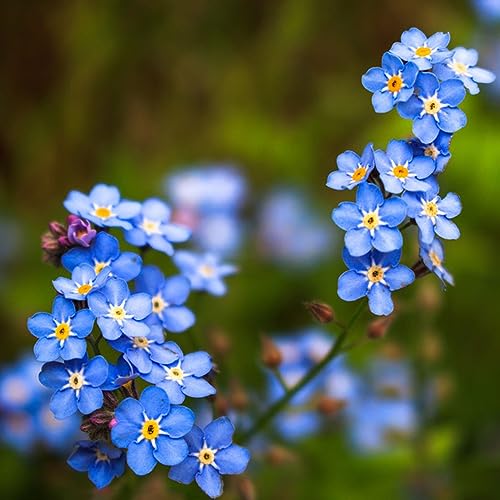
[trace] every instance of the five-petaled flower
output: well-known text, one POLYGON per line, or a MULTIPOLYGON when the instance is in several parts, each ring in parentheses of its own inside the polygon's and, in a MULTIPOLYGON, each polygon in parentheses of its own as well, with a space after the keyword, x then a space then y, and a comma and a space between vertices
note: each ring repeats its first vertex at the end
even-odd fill
POLYGON ((101 291, 94 292, 88 298, 89 307, 96 317, 100 329, 104 338, 110 340, 116 340, 123 334, 130 337, 146 337, 149 333, 150 329, 146 323, 142 321, 150 314, 152 310, 151 297, 145 293, 138 293, 130 295, 129 289, 127 283, 119 278, 111 277, 101 291))
POLYGON ((34 352, 37 360, 43 362, 54 361, 61 357, 64 361, 76 358, 83 358, 86 352, 87 344, 85 339, 93 329, 95 318, 92 312, 87 309, 76 310, 73 302, 58 295, 54 300, 51 314, 43 312, 37 313, 28 319, 27 325, 30 332, 38 339, 34 347, 34 352))
POLYGON ((427 245, 423 244, 420 248, 420 257, 428 269, 432 272, 437 275, 444 285, 447 283, 454 286, 454 280, 452 276, 443 265, 444 257, 444 249, 442 243, 438 238, 434 238, 431 244, 427 245))
POLYGON ((402 197, 408 206, 408 216, 414 219, 418 225, 420 241, 426 245, 430 245, 436 234, 444 239, 453 240, 459 238, 460 232, 455 223, 450 220, 460 214, 462 208, 459 196, 454 193, 449 193, 442 199, 438 194, 438 188, 436 187, 426 192, 409 193, 409 192, 404 193, 402 197))
POLYGON ((375 315, 389 315, 394 309, 391 292, 402 288, 412 283, 415 278, 414 272, 406 266, 400 264, 401 250, 385 253, 374 250, 360 257, 353 257, 344 249, 343 257, 345 264, 349 269, 340 276, 338 282, 338 296, 347 301, 355 301, 367 295, 370 311, 375 315))
POLYGON ((412 191, 424 191, 431 189, 432 185, 424 181, 435 171, 435 163, 431 158, 424 155, 414 157, 411 146, 405 141, 401 140, 391 140, 388 145, 386 152, 378 149, 375 154, 376 167, 380 174, 381 179, 387 192, 395 194, 400 194, 403 190, 412 191))
POLYGON ((413 120, 413 134, 425 144, 432 143, 437 137, 440 131, 453 133, 464 127, 467 121, 465 113, 457 107, 463 100, 466 94, 464 85, 459 79, 450 79, 441 83, 433 73, 419 73, 415 85, 416 93, 408 101, 399 103, 397 107, 399 114, 404 118, 413 120))
POLYGON ((111 430, 111 438, 114 445, 120 448, 127 448, 127 462, 130 468, 138 475, 144 475, 150 473, 159 461, 163 465, 175 465, 181 463, 188 455, 188 447, 183 437, 192 429, 194 421, 194 415, 191 410, 183 406, 171 405, 165 391, 160 388, 151 386, 144 389, 139 399, 127 398, 120 403, 115 412, 116 423, 111 430))
POLYGON ((417 28, 413 27, 410 30, 404 31, 401 37, 401 42, 395 42, 391 47, 390 52, 401 58, 404 61, 411 61, 415 63, 421 71, 431 69, 433 64, 440 63, 449 57, 451 53, 447 48, 450 40, 450 33, 437 32, 427 39, 425 34, 417 28))
POLYGON ((417 138, 412 138, 409 142, 413 149, 414 156, 426 156, 432 158, 435 163, 435 167, 434 174, 436 175, 443 172, 451 156, 449 148, 451 142, 452 134, 447 133, 440 131, 436 139, 429 144, 424 144, 417 138))
POLYGON ((179 404, 183 402, 186 396, 196 398, 202 398, 215 394, 216 390, 208 381, 203 378, 212 370, 212 361, 210 356, 207 352, 200 351, 184 355, 179 346, 173 342, 165 342, 165 348, 176 355, 176 359, 168 364, 162 364, 155 362, 150 372, 143 376, 144 379, 164 389, 167 393, 172 404, 179 404))
POLYGON ((70 212, 86 219, 101 227, 120 227, 126 230, 133 228, 130 220, 139 214, 141 210, 141 203, 124 200, 121 200, 119 190, 115 187, 102 184, 98 184, 86 195, 78 191, 71 191, 64 202, 65 208, 70 212))
POLYGON ((367 180, 375 165, 374 158, 373 146, 370 142, 365 148, 361 157, 356 153, 349 150, 342 153, 337 157, 337 162, 338 170, 331 172, 328 177, 327 182, 327 187, 338 190, 348 189, 352 189, 361 183, 367 180))
POLYGON ((125 456, 123 451, 104 441, 90 441, 86 440, 77 442, 67 462, 74 470, 81 472, 88 472, 88 477, 96 487, 100 489, 109 485, 113 479, 122 476, 125 470, 125 456))
POLYGON ((390 111, 399 102, 405 102, 413 95, 414 89, 413 87, 417 76, 419 72, 418 66, 412 62, 404 63, 400 58, 387 51, 382 58, 382 67, 374 67, 369 69, 362 77, 362 84, 368 91, 373 92, 372 101, 374 109, 377 113, 384 113, 390 111))
POLYGON ((234 428, 230 421, 227 417, 221 417, 209 423, 202 431, 199 427, 194 426, 191 432, 185 437, 189 447, 189 456, 181 463, 171 468, 169 474, 169 478, 184 484, 189 484, 194 480, 203 491, 211 498, 215 498, 221 495, 223 491, 223 484, 221 475, 230 474, 241 474, 247 467, 250 457, 249 450, 232 443, 234 428))
POLYGON ((97 356, 87 361, 86 357, 63 362, 51 362, 44 364, 39 375, 39 380, 44 386, 55 390, 50 402, 50 408, 57 419, 63 419, 79 411, 86 415, 101 407, 103 403, 103 395, 101 385, 106 381, 108 374, 108 362, 101 356, 97 356))
POLYGON ((384 200, 382 193, 378 187, 372 184, 365 183, 360 185, 356 197, 356 203, 348 202, 343 202, 332 212, 332 219, 340 228, 346 230, 345 244, 350 254, 354 256, 363 256, 373 247, 382 252, 389 252, 401 248, 403 242, 401 233, 397 227, 406 217, 407 210, 406 205, 400 198, 395 197, 384 200))
POLYGON ((66 298, 81 301, 86 300, 88 295, 103 286, 108 278, 110 272, 110 268, 104 268, 97 275, 93 267, 88 264, 84 263, 72 269, 72 275, 71 279, 63 277, 59 277, 53 281, 54 288, 66 298))

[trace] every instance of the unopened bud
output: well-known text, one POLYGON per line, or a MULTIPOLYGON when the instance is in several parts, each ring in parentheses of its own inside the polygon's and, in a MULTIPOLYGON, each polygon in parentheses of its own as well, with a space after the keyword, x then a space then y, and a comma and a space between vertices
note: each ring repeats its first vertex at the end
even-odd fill
POLYGON ((227 335, 220 329, 217 328, 210 331, 208 335, 210 346, 210 351, 218 358, 224 358, 228 354, 231 349, 231 341, 227 335))
POLYGON ((325 303, 317 301, 312 301, 310 302, 305 302, 304 305, 311 315, 319 322, 323 324, 329 323, 335 319, 334 314, 333 308, 329 305, 325 303))
POLYGON ((328 416, 332 416, 336 414, 346 406, 346 401, 344 400, 334 398, 326 396, 321 396, 317 403, 317 410, 324 415, 328 416))
POLYGON ((282 446, 276 445, 272 445, 268 450, 266 454, 266 459, 273 465, 280 465, 293 463, 297 460, 297 456, 290 450, 282 446))
POLYGON ((389 328, 393 321, 394 317, 392 315, 387 317, 381 317, 374 320, 370 322, 367 328, 367 337, 371 339, 379 339, 385 337, 389 328))
POLYGON ((243 411, 247 408, 249 401, 248 396, 242 385, 238 381, 234 380, 231 384, 230 400, 232 408, 239 411, 243 411))
POLYGON ((433 312, 437 310, 441 307, 442 301, 442 295, 438 285, 434 282, 426 280, 424 280, 418 288, 417 299, 419 306, 426 311, 433 312))
POLYGON ((237 489, 239 496, 241 500, 254 500, 257 498, 256 494, 256 490, 254 484, 249 477, 245 476, 239 476, 241 477, 236 476, 235 479, 237 483, 236 484, 237 489))
POLYGON ((215 397, 214 395, 214 410, 217 416, 224 416, 228 414, 229 410, 229 403, 226 397, 219 391, 218 391, 216 395, 215 397))
POLYGON ((279 367, 282 363, 283 357, 281 352, 272 339, 262 334, 261 339, 261 358, 264 365, 272 369, 279 367))

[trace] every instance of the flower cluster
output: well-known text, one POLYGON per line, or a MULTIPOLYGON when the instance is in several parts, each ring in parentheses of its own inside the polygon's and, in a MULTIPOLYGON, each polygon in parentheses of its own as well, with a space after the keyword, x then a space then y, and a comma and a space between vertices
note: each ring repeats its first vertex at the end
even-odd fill
POLYGON ((140 203, 122 199, 117 188, 99 184, 87 195, 73 190, 63 204, 71 213, 66 224, 52 223, 42 245, 49 261, 62 265, 71 276, 60 276, 52 282, 57 293, 50 312, 38 312, 28 319, 28 329, 37 339, 34 349, 36 360, 44 363, 39 374, 39 381, 52 392, 49 407, 55 418, 62 421, 82 415, 81 428, 89 438, 77 442, 67 464, 76 470, 87 472, 89 479, 100 489, 124 473, 125 463, 137 475, 149 474, 158 463, 171 467, 170 478, 183 483, 194 480, 211 498, 222 494, 221 474, 235 474, 243 472, 249 460, 248 451, 232 444, 232 424, 215 420, 205 430, 205 438, 194 424, 196 414, 183 404, 187 398, 205 398, 215 395, 213 362, 210 355, 203 351, 184 353, 175 342, 166 340, 166 334, 185 332, 195 324, 195 314, 185 305, 192 290, 206 290, 219 296, 227 290, 222 277, 235 271, 232 267, 220 264, 214 259, 197 260, 188 251, 176 251, 175 245, 187 241, 191 231, 185 226, 172 222, 170 209, 162 200, 153 198, 140 203), (165 276, 159 267, 142 263, 149 248, 173 258, 181 271, 179 275, 165 276), (113 228, 120 228, 127 243, 140 248, 141 254, 121 250, 119 240, 109 232, 113 228), (136 382, 140 379, 149 385, 138 395, 136 382))
POLYGON ((381 67, 370 68, 362 77, 362 85, 373 94, 372 103, 376 112, 384 113, 396 108, 401 117, 412 120, 413 137, 408 140, 391 140, 385 150, 374 150, 372 144, 367 144, 361 156, 351 150, 340 154, 337 159, 338 170, 331 172, 326 185, 335 190, 357 189, 355 202, 342 202, 332 213, 333 222, 346 232, 343 258, 348 270, 339 277, 338 294, 343 300, 352 301, 367 296, 370 310, 376 315, 388 315, 393 311, 392 292, 411 284, 415 278, 432 271, 444 282, 453 283, 453 279, 443 266, 444 254, 441 240, 455 240, 461 235, 453 219, 462 212, 460 198, 454 193, 439 195, 438 175, 444 171, 450 157, 449 146, 453 134, 466 125, 466 114, 458 107, 465 97, 467 90, 473 95, 479 92, 478 83, 491 83, 496 77, 489 71, 476 67, 478 56, 476 50, 461 48, 448 50, 449 33, 437 33, 429 37, 416 28, 411 28, 383 55, 381 67), (420 259, 411 269, 399 263, 404 240, 401 230, 413 224, 418 225, 419 233, 420 259))

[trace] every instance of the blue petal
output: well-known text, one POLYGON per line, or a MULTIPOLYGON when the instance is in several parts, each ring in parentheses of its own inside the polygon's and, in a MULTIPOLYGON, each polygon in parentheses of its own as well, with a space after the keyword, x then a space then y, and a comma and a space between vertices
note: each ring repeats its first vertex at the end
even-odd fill
POLYGON ((167 240, 171 242, 178 243, 187 241, 191 235, 191 230, 187 227, 181 225, 175 224, 163 224, 160 229, 161 229, 162 233, 167 240))
POLYGON ((391 140, 388 144, 386 151, 387 151, 387 156, 393 160, 397 165, 404 165, 408 161, 409 161, 413 158, 413 154, 411 146, 405 141, 401 140, 391 140))
POLYGON ((414 52, 407 47, 407 46, 402 43, 398 42, 395 42, 391 47, 390 52, 396 55, 402 59, 406 61, 407 61, 411 60, 414 56, 414 52))
POLYGON ((171 403, 177 405, 183 403, 185 399, 185 396, 180 385, 177 382, 169 380, 165 380, 164 376, 166 372, 163 372, 163 376, 161 381, 156 382, 159 388, 160 387, 166 391, 168 395, 169 399, 171 403))
POLYGON ((188 407, 174 405, 170 407, 170 411, 161 421, 161 429, 165 431, 171 438, 181 438, 190 432, 193 427, 195 418, 194 414, 188 407))
POLYGON ((164 202, 157 198, 149 198, 143 202, 142 208, 142 212, 144 216, 148 219, 155 221, 165 221, 169 220, 170 216, 170 210, 168 206, 164 202))
POLYGON ((72 332, 76 333, 79 338, 84 338, 90 334, 93 328, 95 320, 94 314, 88 309, 82 309, 77 312, 75 316, 71 320, 70 326, 72 332))
POLYGON ((332 218, 335 223, 339 227, 344 230, 349 230, 355 228, 359 224, 362 219, 362 215, 358 207, 355 203, 349 202, 341 202, 339 206, 332 211, 332 218))
POLYGON ((375 232, 373 243, 374 248, 375 248, 381 252, 390 252, 398 249, 402 247, 403 241, 402 236, 400 232, 397 228, 391 228, 384 226, 379 226, 375 232))
POLYGON ((384 200, 383 196, 379 188, 373 184, 365 183, 360 185, 356 194, 356 202, 358 206, 362 209, 366 211, 371 211, 375 210, 378 206, 382 204, 384 200))
POLYGON ((162 315, 162 323, 165 329, 170 332, 177 333, 184 331, 192 326, 195 322, 195 318, 193 313, 187 308, 183 306, 170 306, 166 308, 162 315))
POLYGON ((75 314, 75 308, 74 303, 70 300, 68 300, 58 296, 54 300, 52 308, 52 313, 55 319, 60 322, 65 322, 75 314))
POLYGON ((169 399, 165 391, 159 387, 150 386, 143 391, 140 397, 140 401, 145 410, 145 411, 149 418, 153 419, 157 419, 159 416, 168 414, 170 407, 169 399))
POLYGON ((426 217, 417 216, 415 219, 419 228, 419 234, 420 240, 425 244, 429 244, 433 242, 434 236, 434 226, 431 221, 429 217, 425 216, 426 217))
POLYGON ((37 361, 46 362, 54 361, 58 359, 60 355, 60 351, 59 342, 56 338, 52 338, 41 337, 37 341, 34 346, 33 350, 37 361))
POLYGON ((132 228, 125 232, 124 236, 126 241, 132 245, 139 247, 147 246, 147 235, 142 229, 138 228, 132 228))
POLYGON ((415 96, 411 96, 407 101, 403 102, 399 102, 397 105, 397 109, 400 116, 406 119, 413 119, 419 115, 423 108, 422 101, 415 96))
POLYGON ((77 405, 75 393, 72 389, 61 390, 63 391, 57 390, 52 396, 49 404, 49 408, 57 419, 64 419, 76 413, 77 409, 77 405))
POLYGON ((27 326, 30 332, 36 337, 45 337, 50 334, 54 332, 56 326, 52 315, 48 313, 41 312, 35 314, 28 319, 27 326))
POLYGON ((141 271, 142 264, 142 260, 140 256, 132 252, 123 252, 117 259, 112 262, 111 268, 113 275, 126 281, 129 281, 136 278, 141 271))
POLYGON ((403 69, 403 63, 400 58, 394 55, 389 52, 385 52, 382 57, 382 64, 383 70, 391 75, 395 75, 399 73, 399 71, 403 69))
POLYGON ((448 193, 443 199, 438 202, 438 208, 445 213, 448 218, 453 218, 459 215, 462 209, 462 205, 460 199, 458 195, 454 193, 448 193))
POLYGON ((152 361, 147 352, 143 349, 132 348, 127 350, 126 356, 132 365, 134 365, 141 374, 147 374, 151 372, 153 365, 152 361))
POLYGON ((58 277, 58 278, 52 281, 54 287, 56 291, 69 298, 73 298, 77 300, 81 299, 81 295, 76 293, 75 292, 75 285, 71 279, 66 278, 62 277, 58 277))
POLYGON ((401 193, 404 189, 406 187, 401 180, 391 175, 384 173, 382 173, 380 177, 384 185, 384 187, 388 193, 397 194, 401 193))
POLYGON ((158 267, 150 265, 143 267, 139 275, 136 280, 136 285, 137 291, 145 292, 151 295, 155 295, 164 282, 164 278, 163 274, 158 267))
POLYGON ((80 390, 80 395, 77 401, 77 405, 78 409, 82 414, 87 415, 98 409, 102 407, 103 403, 103 395, 102 390, 95 387, 85 386, 80 390))
POLYGON ((104 383, 107 379, 109 366, 105 358, 99 355, 94 357, 88 362, 84 372, 84 376, 87 381, 94 387, 98 387, 104 383))
POLYGON ((406 190, 408 191, 417 192, 428 191, 432 186, 426 181, 418 180, 417 178, 413 177, 414 178, 408 177, 410 178, 407 178, 404 185, 406 190))
POLYGON ((405 84, 409 87, 413 88, 413 86, 419 73, 419 69, 417 65, 412 62, 408 62, 405 66, 402 73, 402 77, 405 84))
POLYGON ((216 453, 215 462, 218 466, 221 474, 240 474, 245 471, 246 468, 250 459, 250 454, 247 449, 234 444, 221 450, 216 453))
POLYGON ((371 92, 375 92, 380 90, 387 85, 387 77, 382 69, 378 67, 371 67, 362 77, 362 84, 364 88, 371 92))
POLYGON ((97 317, 104 316, 108 313, 109 305, 106 297, 101 291, 97 291, 90 294, 87 299, 89 307, 93 314, 97 317))
POLYGON ((450 79, 442 83, 440 88, 438 92, 438 98, 444 103, 454 107, 458 106, 465 98, 466 92, 464 85, 459 79, 450 79))
POLYGON ((430 73, 419 73, 416 80, 415 85, 417 87, 421 90, 420 95, 422 97, 432 97, 439 88, 439 82, 437 78, 434 74, 430 73))
POLYGON ((138 337, 142 336, 147 337, 150 331, 149 326, 143 322, 132 319, 128 319, 123 321, 123 325, 121 329, 123 333, 129 337, 138 337))
POLYGON ((368 280, 365 276, 353 270, 349 270, 340 275, 338 282, 338 294, 340 298, 346 301, 353 301, 365 296, 367 293, 368 280))
POLYGON ((336 162, 339 170, 343 172, 353 172, 358 166, 361 161, 360 157, 356 153, 349 150, 344 152, 337 156, 336 162))
POLYGON ((426 42, 427 38, 425 34, 419 29, 415 27, 410 28, 410 29, 403 32, 401 38, 401 42, 405 45, 412 47, 417 47, 421 46, 426 42))
POLYGON ((204 466, 201 472, 194 477, 198 485, 209 497, 214 498, 219 497, 223 492, 223 484, 221 478, 219 474, 215 469, 215 468, 209 465, 210 466, 204 466))
POLYGON ((436 220, 435 230, 436 234, 444 239, 453 240, 460 238, 460 231, 455 223, 443 216, 439 216, 436 220))
POLYGON ((71 454, 67 460, 67 463, 75 470, 81 472, 87 471, 89 469, 90 465, 94 463, 96 459, 96 454, 94 448, 85 448, 77 445, 74 449, 71 454))
POLYGON ((461 109, 455 108, 444 108, 439 111, 439 128, 445 132, 452 133, 457 131, 465 126, 467 122, 467 118, 465 114, 461 109))
POLYGON ((212 368, 212 360, 210 355, 206 352, 202 351, 197 351, 199 352, 190 353, 185 356, 182 362, 182 369, 186 372, 191 373, 197 377, 205 376, 212 368))
POLYGON ((127 219, 125 220, 131 219, 139 214, 141 210, 141 205, 137 202, 127 201, 123 201, 118 204, 114 210, 118 217, 122 219, 127 219))
POLYGON ((206 397, 212 395, 216 393, 216 389, 208 382, 205 379, 192 376, 188 377, 185 377, 183 391, 185 395, 194 398, 201 398, 206 397))
POLYGON ((125 448, 140 435, 143 421, 143 407, 136 399, 130 398, 125 398, 119 405, 115 411, 115 418, 117 422, 111 431, 111 437, 114 444, 118 447, 125 448))
POLYGON ((146 293, 141 292, 131 295, 126 303, 126 309, 127 313, 132 315, 134 319, 139 320, 146 318, 152 311, 152 299, 150 295, 146 293))
POLYGON ((391 163, 388 156, 387 155, 383 150, 376 150, 374 154, 375 159, 376 167, 379 172, 380 173, 384 173, 390 171, 392 167, 391 163))
POLYGON ((234 431, 234 427, 228 417, 220 417, 208 424, 204 429, 204 434, 208 447, 215 449, 225 448, 231 444, 234 431))
POLYGON ((178 355, 170 350, 166 348, 162 345, 152 345, 150 347, 151 355, 151 359, 157 363, 164 365, 172 363, 178 359, 178 355))
POLYGON ((164 298, 169 304, 176 305, 182 305, 187 299, 189 295, 190 291, 190 282, 186 277, 182 276, 174 276, 165 280, 164 284, 161 290, 162 294, 164 298))
POLYGON ((427 43, 430 48, 434 49, 438 48, 442 48, 442 49, 446 48, 449 43, 450 39, 450 33, 438 32, 437 32, 427 39, 427 43))
POLYGON ((115 340, 121 337, 122 333, 116 321, 111 318, 103 317, 99 317, 97 320, 98 326, 102 333, 104 338, 108 340, 115 340))
POLYGON ((373 258, 376 264, 380 265, 382 267, 392 267, 398 264, 400 260, 401 256, 401 249, 390 252, 384 252, 384 253, 376 251, 373 252, 373 258))
POLYGON ((326 186, 332 189, 338 190, 342 190, 347 188, 350 189, 355 186, 355 183, 351 183, 352 177, 345 172, 338 170, 339 171, 334 171, 329 174, 327 181, 326 186))
POLYGON ((93 257, 99 262, 107 262, 115 259, 120 255, 119 247, 119 243, 117 239, 113 236, 101 230, 97 235, 92 245, 92 249, 93 257))
POLYGON ((406 218, 407 212, 407 206, 405 202, 401 199, 396 197, 391 197, 384 202, 381 206, 379 212, 380 219, 391 227, 394 227, 398 225, 406 218))
POLYGON ((220 296, 224 295, 226 292, 227 288, 225 284, 222 280, 217 278, 212 278, 214 279, 206 280, 205 285, 205 290, 209 293, 213 295, 220 296))
POLYGON ((352 229, 346 233, 344 238, 345 244, 348 251, 352 256, 357 257, 362 256, 369 252, 371 248, 372 244, 370 232, 365 228, 361 228, 357 229, 352 229))
POLYGON ((148 238, 148 243, 152 248, 156 250, 164 253, 169 256, 172 256, 174 252, 174 249, 171 243, 167 241, 165 237, 160 235, 155 234, 148 238))
POLYGON ((375 283, 372 287, 368 294, 369 308, 372 313, 378 315, 389 315, 393 310, 393 304, 391 296, 391 293, 387 287, 379 283, 375 283))
POLYGON ((121 305, 123 301, 129 297, 129 291, 127 283, 122 279, 115 277, 111 277, 107 282, 102 291, 105 295, 110 304, 115 305, 121 305))
POLYGON ((388 270, 384 273, 384 279, 388 284, 391 291, 397 290, 407 286, 413 282, 415 278, 415 275, 413 271, 407 267, 402 265, 399 265, 395 267, 388 270))
POLYGON ((120 199, 120 195, 119 191, 115 186, 111 186, 103 184, 98 184, 90 191, 89 196, 90 200, 94 203, 101 206, 115 205, 119 203, 120 199))
POLYGON ((470 68, 469 71, 474 81, 478 83, 484 83, 486 84, 494 82, 496 79, 496 75, 490 71, 480 68, 470 68))
POLYGON ((68 382, 69 376, 67 371, 62 363, 56 362, 49 362, 51 363, 44 364, 41 371, 39 375, 39 380, 42 385, 51 389, 59 389, 68 382))
POLYGON ((375 112, 380 113, 384 113, 388 112, 393 109, 394 105, 394 98, 392 93, 387 91, 386 92, 378 91, 372 95, 372 104, 375 112))
POLYGON ((89 469, 88 475, 89 479, 97 488, 101 489, 107 486, 111 483, 114 478, 114 476, 111 470, 111 464, 106 461, 96 461, 89 469))
MULTIPOLYGON (((419 117, 413 120, 413 132, 417 138, 425 144, 430 144, 435 140, 439 133, 439 129, 433 116, 428 114, 424 114, 421 118, 419 117)), ((444 110, 440 111, 440 115, 447 109, 446 107, 444 110)))
POLYGON ((169 472, 168 477, 173 480, 180 483, 185 484, 190 484, 194 480, 195 476, 199 470, 199 466, 200 464, 198 459, 189 455, 184 461, 179 464, 172 467, 169 472))
POLYGON ((414 219, 421 210, 421 206, 418 194, 408 193, 404 193, 402 196, 403 201, 407 204, 407 215, 414 219))
POLYGON ((161 435, 156 440, 157 448, 153 452, 155 459, 164 465, 171 466, 179 464, 188 456, 188 447, 184 439, 173 439, 167 436, 161 435))
POLYGON ((87 344, 84 339, 76 338, 67 338, 63 346, 60 350, 60 354, 63 360, 68 360, 78 358, 83 358, 87 350, 87 344))
POLYGON ((188 445, 190 452, 195 452, 199 451, 203 447, 204 439, 204 435, 202 430, 198 426, 194 425, 190 433, 185 436, 184 437, 188 445))
POLYGON ((349 254, 348 250, 344 247, 342 255, 344 262, 348 268, 360 271, 365 271, 370 267, 371 263, 371 254, 367 253, 366 255, 362 256, 355 257, 349 254))
POLYGON ((424 179, 430 176, 434 172, 435 168, 435 164, 432 158, 424 156, 417 156, 412 161, 409 166, 409 170, 416 174, 417 179, 424 179))
POLYGON ((127 456, 127 463, 134 473, 141 476, 148 474, 153 470, 157 463, 157 461, 153 454, 153 449, 151 444, 148 440, 144 440, 139 443, 131 442, 128 447, 127 456))

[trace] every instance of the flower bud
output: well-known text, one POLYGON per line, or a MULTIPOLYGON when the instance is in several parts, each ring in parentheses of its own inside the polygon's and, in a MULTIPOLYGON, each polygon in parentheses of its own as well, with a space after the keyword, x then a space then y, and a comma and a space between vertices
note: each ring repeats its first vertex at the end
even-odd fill
POLYGON ((374 320, 369 323, 367 329, 367 337, 374 340, 382 338, 386 335, 389 328, 393 321, 394 317, 392 315, 387 317, 381 317, 374 320))
POLYGON ((231 382, 231 386, 230 399, 231 407, 239 411, 243 411, 247 408, 249 401, 248 395, 241 384, 238 381, 234 380, 231 382))
POLYGON ((321 413, 326 416, 332 416, 336 414, 346 406, 346 401, 344 400, 334 398, 326 396, 321 396, 317 403, 317 410, 321 413))
POLYGON ((217 416, 224 416, 228 414, 229 410, 229 403, 226 397, 220 392, 218 392, 214 397, 213 402, 214 400, 214 409, 217 416))
POLYGON ((43 260, 56 266, 59 266, 61 261, 61 257, 71 245, 67 239, 66 230, 65 226, 56 221, 53 221, 48 224, 49 231, 43 234, 41 238, 41 247, 43 251, 43 260))
POLYGON ((266 454, 266 458, 271 464, 276 466, 280 465, 293 463, 297 461, 297 456, 290 450, 282 446, 276 445, 272 445, 268 450, 266 454))
POLYGON ((334 314, 333 308, 329 305, 325 303, 317 301, 312 301, 310 302, 304 302, 304 306, 315 319, 320 323, 324 324, 329 323, 335 319, 334 314))
POLYGON ((89 247, 91 242, 95 238, 96 234, 96 230, 92 228, 92 226, 90 222, 84 219, 78 217, 74 215, 69 215, 67 218, 68 227, 66 236, 70 244, 86 247, 89 247))
POLYGON ((264 365, 272 369, 276 369, 281 365, 283 358, 281 352, 269 336, 261 335, 261 358, 264 365))
POLYGON ((257 497, 255 487, 253 483, 249 477, 245 476, 233 478, 236 480, 238 493, 241 500, 256 500, 257 497))
POLYGON ((228 354, 231 349, 231 340, 221 329, 215 328, 210 331, 208 335, 210 346, 210 351, 218 358, 224 358, 228 354))

